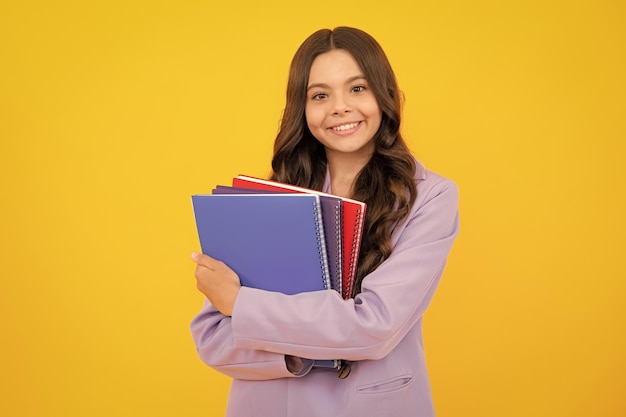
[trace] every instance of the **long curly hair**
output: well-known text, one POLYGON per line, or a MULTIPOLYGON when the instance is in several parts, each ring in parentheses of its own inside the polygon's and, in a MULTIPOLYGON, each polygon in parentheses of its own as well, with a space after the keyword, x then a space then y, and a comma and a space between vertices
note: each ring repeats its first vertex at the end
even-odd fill
POLYGON ((286 104, 274 146, 271 179, 316 190, 321 190, 326 176, 327 162, 324 146, 314 137, 308 128, 305 116, 306 95, 310 69, 316 57, 333 49, 344 49, 352 55, 362 70, 382 112, 381 124, 374 138, 375 148, 373 155, 357 176, 351 198, 365 202, 367 209, 353 296, 360 292, 363 278, 378 267, 392 253, 391 235, 395 226, 408 215, 417 195, 415 179, 416 163, 400 133, 402 99, 393 70, 383 50, 376 40, 364 31, 348 27, 338 27, 332 30, 324 28, 312 34, 303 42, 296 52, 291 63, 286 94, 286 104))

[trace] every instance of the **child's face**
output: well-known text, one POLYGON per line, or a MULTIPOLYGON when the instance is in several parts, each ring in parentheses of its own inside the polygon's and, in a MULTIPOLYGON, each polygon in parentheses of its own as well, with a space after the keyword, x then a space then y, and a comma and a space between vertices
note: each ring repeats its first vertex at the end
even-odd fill
POLYGON ((328 158, 332 155, 347 154, 369 158, 374 150, 373 137, 381 124, 382 114, 375 97, 368 84, 361 69, 350 53, 342 49, 334 49, 317 57, 312 64, 309 77, 305 110, 307 124, 313 136, 325 146, 328 158))

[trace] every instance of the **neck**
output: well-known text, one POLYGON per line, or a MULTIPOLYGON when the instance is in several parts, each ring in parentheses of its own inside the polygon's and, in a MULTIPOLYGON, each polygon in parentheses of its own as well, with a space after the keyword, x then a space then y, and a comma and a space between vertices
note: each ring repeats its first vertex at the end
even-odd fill
POLYGON ((372 156, 362 157, 357 157, 345 155, 338 155, 327 152, 327 158, 330 175, 332 193, 341 197, 349 198, 353 195, 355 182, 357 176, 372 156))

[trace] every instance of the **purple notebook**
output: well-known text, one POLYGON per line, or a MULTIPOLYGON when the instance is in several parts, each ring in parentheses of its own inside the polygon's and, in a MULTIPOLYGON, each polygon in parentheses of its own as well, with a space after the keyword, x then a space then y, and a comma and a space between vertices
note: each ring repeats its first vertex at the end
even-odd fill
POLYGON ((192 203, 202 252, 226 263, 239 275, 242 285, 287 294, 330 289, 328 261, 325 243, 320 200, 318 196, 301 194, 217 194, 192 196, 192 203))
MULTIPOLYGON (((331 287, 341 293, 342 285, 343 260, 342 237, 342 202, 340 197, 324 196, 320 196, 321 210, 330 276, 331 287)), ((213 194, 286 194, 286 192, 274 191, 265 191, 253 189, 234 187, 221 185, 217 185, 213 190, 213 194)))

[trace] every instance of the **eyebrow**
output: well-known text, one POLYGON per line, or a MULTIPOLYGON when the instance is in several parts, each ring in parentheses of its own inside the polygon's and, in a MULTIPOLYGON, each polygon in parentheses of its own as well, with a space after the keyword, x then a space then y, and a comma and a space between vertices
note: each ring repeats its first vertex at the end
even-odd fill
MULTIPOLYGON (((349 84, 357 80, 366 80, 366 77, 363 75, 356 75, 346 80, 345 84, 349 84)), ((328 88, 330 87, 326 84, 322 83, 316 83, 312 84, 307 87, 307 91, 314 88, 320 88, 318 87, 324 88, 328 88)))

